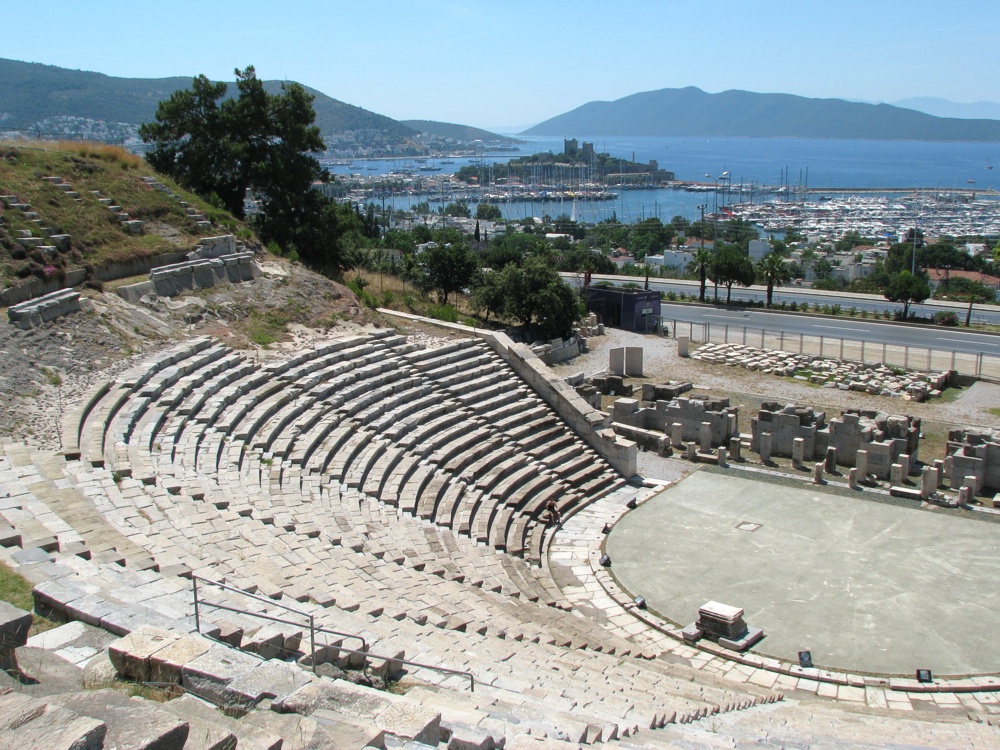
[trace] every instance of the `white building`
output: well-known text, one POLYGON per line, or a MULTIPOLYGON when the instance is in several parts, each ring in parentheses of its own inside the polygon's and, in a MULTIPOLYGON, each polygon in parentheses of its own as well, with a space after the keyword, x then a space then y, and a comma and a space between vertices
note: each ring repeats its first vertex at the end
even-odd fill
POLYGON ((693 253, 681 250, 665 250, 662 254, 656 255, 647 255, 645 259, 650 265, 657 266, 664 268, 674 268, 682 270, 693 260, 693 253))

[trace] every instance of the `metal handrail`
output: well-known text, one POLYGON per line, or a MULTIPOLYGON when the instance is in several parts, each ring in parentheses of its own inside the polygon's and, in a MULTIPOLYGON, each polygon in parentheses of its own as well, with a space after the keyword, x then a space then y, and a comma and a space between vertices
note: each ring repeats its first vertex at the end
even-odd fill
MULTIPOLYGON (((314 615, 296 608, 271 599, 259 596, 235 587, 194 574, 192 574, 193 591, 196 629, 200 632, 200 619, 198 589, 198 581, 221 588, 228 591, 242 595, 270 606, 275 606, 302 616, 307 620, 310 631, 310 638, 313 658, 315 655, 315 641, 314 634, 318 629, 328 634, 354 639, 361 641, 363 652, 368 652, 368 644, 365 638, 360 635, 316 627, 314 615)), ((209 604, 208 606, 283 623, 293 625, 301 624, 281 619, 276 617, 222 604, 209 604)))
MULTIPOLYGON (((375 654, 370 651, 366 639, 360 635, 342 632, 316 625, 314 615, 274 600, 256 595, 235 587, 194 574, 192 578, 196 629, 200 634, 200 609, 201 601, 198 595, 198 582, 200 581, 272 606, 278 607, 306 618, 310 632, 310 642, 312 669, 316 670, 317 633, 355 639, 361 641, 362 649, 351 649, 341 645, 321 644, 354 655, 359 654, 368 659, 380 659, 389 663, 394 662, 456 675, 468 677, 470 681, 470 693, 475 691, 475 676, 471 671, 459 670, 418 662, 397 657, 375 654)), ((229 605, 208 602, 206 606, 290 625, 301 626, 301 624, 290 620, 229 605)))

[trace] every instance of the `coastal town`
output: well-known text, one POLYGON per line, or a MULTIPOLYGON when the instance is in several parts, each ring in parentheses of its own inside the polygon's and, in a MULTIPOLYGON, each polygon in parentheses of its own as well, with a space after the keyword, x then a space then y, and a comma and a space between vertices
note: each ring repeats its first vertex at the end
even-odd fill
POLYGON ((201 4, 195 14, 151 4, 101 13, 70 2, 37 34, 38 9, 13 3, 0 80, 0 750, 627 750, 1000 748, 1000 590, 1000 194, 993 188, 993 156, 1000 156, 1000 86, 990 75, 1000 8, 975 0, 975 13, 918 0, 903 15, 876 2, 647 4, 641 12, 595 3, 314 3, 304 10, 250 0, 201 4), (932 96, 993 97, 968 105, 932 96))

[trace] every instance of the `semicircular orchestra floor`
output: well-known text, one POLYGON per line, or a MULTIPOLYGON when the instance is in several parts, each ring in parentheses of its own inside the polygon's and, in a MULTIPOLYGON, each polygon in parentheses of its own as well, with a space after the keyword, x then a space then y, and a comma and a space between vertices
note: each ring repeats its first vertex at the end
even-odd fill
POLYGON ((995 585, 996 563, 1000 558, 1000 525, 937 512, 826 493, 819 488, 794 487, 700 470, 623 517, 610 533, 606 545, 618 583, 633 595, 642 595, 651 609, 682 627, 696 620, 698 607, 710 599, 745 609, 746 623, 763 628, 767 636, 754 647, 755 652, 795 662, 799 651, 808 648, 817 667, 867 673, 913 675, 916 668, 926 668, 941 676, 1000 672, 1000 643, 995 636, 995 624, 1000 614, 1000 589, 995 585))

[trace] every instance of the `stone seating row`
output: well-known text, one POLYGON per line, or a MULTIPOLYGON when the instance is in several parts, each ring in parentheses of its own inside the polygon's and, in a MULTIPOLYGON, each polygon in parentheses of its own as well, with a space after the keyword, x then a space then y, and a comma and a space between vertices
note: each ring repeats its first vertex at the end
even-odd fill
MULTIPOLYGON (((426 389, 433 384, 422 383, 391 367, 393 357, 385 350, 372 349, 384 341, 409 347, 401 337, 382 335, 381 340, 351 340, 337 347, 317 348, 311 358, 304 354, 291 361, 268 366, 268 370, 278 378, 295 378, 323 371, 332 357, 342 364, 345 354, 369 356, 374 352, 383 362, 369 365, 366 359, 358 360, 369 377, 359 377, 357 372, 340 370, 336 377, 351 379, 353 388, 342 389, 332 388, 321 377, 305 395, 291 388, 276 388, 265 378, 253 376, 243 367, 239 370, 251 385, 234 403, 245 402, 233 419, 214 422, 246 445, 249 437, 264 431, 265 435, 250 444, 252 448, 270 453, 272 448, 278 447, 277 455, 268 456, 269 460, 283 459, 290 454, 304 463, 315 454, 330 460, 318 469, 323 472, 333 471, 342 482, 350 480, 343 468, 360 455, 370 462, 355 470, 352 481, 359 482, 368 475, 371 467, 392 467, 392 462, 379 462, 379 450, 386 444, 376 443, 373 450, 363 453, 353 450, 338 456, 335 462, 330 457, 345 445, 358 450, 370 436, 351 432, 352 423, 342 424, 338 430, 332 429, 336 419, 344 420, 344 413, 330 414, 338 408, 343 410, 352 397, 362 398, 346 408, 347 415, 361 413, 362 420, 379 413, 386 406, 378 400, 384 397, 399 397, 400 404, 387 409, 408 412, 412 407, 412 394, 416 393, 428 403, 433 399, 426 389), (257 400, 261 389, 266 389, 264 401, 257 400), (304 415, 308 415, 300 428, 296 420, 304 415), (243 419, 252 411, 256 416, 250 421, 243 419), (304 427, 306 440, 300 442, 304 427), (318 394, 326 396, 321 402, 318 394)), ((487 519, 504 521, 503 525, 491 530, 481 522, 479 538, 518 553, 527 549, 532 560, 540 559, 540 546, 544 541, 543 529, 536 530, 532 520, 514 518, 514 514, 492 514, 487 519)), ((193 376, 191 369, 180 370, 170 364, 138 393, 152 397, 170 394, 166 410, 188 401, 194 382, 214 384, 225 368, 208 368, 204 378, 193 376)), ((561 468, 571 481, 580 481, 577 468, 585 465, 588 472, 601 476, 599 481, 585 486, 588 493, 598 494, 616 481, 615 475, 598 461, 588 460, 597 457, 582 447, 569 452, 552 453, 550 458, 538 450, 535 457, 551 464, 557 473, 561 468), (578 462, 559 465, 561 459, 576 456, 578 462)), ((140 399, 136 406, 125 410, 119 421, 127 426, 118 433, 127 441, 136 427, 136 420, 149 413, 159 414, 141 434, 141 446, 156 445, 158 429, 170 423, 169 434, 176 435, 192 423, 197 434, 200 407, 176 418, 184 422, 183 428, 162 417, 164 409, 152 410, 140 399)), ((449 432, 442 432, 433 421, 414 435, 417 442, 434 433, 435 446, 447 444, 446 449, 429 457, 432 462, 445 465, 471 444, 484 441, 457 425, 449 432), (447 443, 447 438, 459 436, 458 442, 447 443)), ((471 534, 477 526, 470 515, 479 504, 473 503, 469 512, 459 515, 453 512, 460 494, 456 484, 451 483, 441 523, 471 534)), ((449 357, 456 362, 458 357, 484 359, 488 354, 479 346, 451 346, 449 357)), ((192 367, 211 365, 218 361, 231 361, 213 348, 202 355, 192 349, 192 367)), ((544 503, 539 501, 529 505, 525 494, 529 488, 523 488, 508 504, 517 509, 523 506, 536 515, 544 503)), ((418 360, 426 370, 438 361, 432 356, 418 360)), ((374 474, 376 497, 385 477, 374 474)), ((193 404, 203 406, 212 402, 212 398, 198 397, 193 404)), ((171 461, 177 458, 177 443, 169 443, 171 461)), ((412 348, 404 348, 400 356, 413 361, 412 348)), ((241 468, 248 451, 240 449, 237 465, 241 468)), ((222 471, 221 452, 216 454, 216 471, 222 471)), ((221 387, 236 392, 236 379, 221 387)), ((438 504, 425 502, 420 510, 436 509, 438 504)), ((221 450, 224 435, 210 443, 221 450)), ((195 466, 201 441, 199 436, 195 441, 195 466)), ((572 507, 580 498, 564 501, 565 509, 572 507)), ((162 463, 156 467, 158 473, 167 473, 162 463)), ((513 492, 517 487, 506 482, 503 486, 513 492)), ((130 451, 130 462, 142 460, 130 451)), ((400 430, 397 423, 393 436, 398 439, 400 430)), ((495 391, 494 382, 486 384, 495 391)), ((441 490, 440 481, 433 489, 441 490)), ((495 451, 498 459, 503 452, 495 451)))
POLYGON ((80 293, 71 289, 63 289, 8 307, 8 316, 11 323, 23 330, 27 330, 62 316, 81 310, 80 293))
MULTIPOLYGON (((552 705, 530 693, 512 706, 490 688, 464 695, 431 687, 414 687, 399 699, 322 678, 283 662, 240 661, 237 666, 215 642, 175 632, 143 628, 110 643, 79 672, 77 684, 87 692, 54 684, 54 693, 46 692, 46 677, 27 694, 0 689, 0 745, 7 746, 105 746, 133 746, 138 738, 157 746, 187 731, 186 748, 260 748, 290 750, 317 746, 358 747, 376 742, 393 746, 423 731, 422 742, 407 742, 409 747, 475 748, 570 747, 566 740, 623 748, 644 747, 716 748, 749 745, 766 749, 793 746, 813 746, 822 738, 823 747, 883 747, 885 740, 910 746, 990 746, 996 737, 993 716, 978 716, 980 724, 941 723, 840 708, 775 704, 762 711, 742 711, 714 715, 711 721, 668 726, 657 732, 615 734, 617 725, 583 726, 571 721, 560 725, 551 719, 552 705), (108 688, 95 690, 109 674, 129 679, 138 673, 222 696, 233 707, 227 716, 191 694, 162 703, 126 698, 108 688), (343 705, 357 705, 359 697, 374 707, 361 717, 343 714, 343 705), (387 721, 386 702, 401 708, 407 722, 387 721), (341 711, 336 715, 323 707, 333 696, 341 711), (426 730, 438 725, 439 740, 426 730), (518 718, 519 725, 502 720, 503 716, 518 718), (564 741, 540 740, 544 735, 564 741), (220 654, 233 668, 218 660, 220 654)), ((34 652, 90 639, 87 626, 71 623, 29 640, 34 652)))
MULTIPOLYGON (((639 729, 657 728, 668 722, 683 722, 773 699, 765 692, 716 691, 715 696, 723 700, 722 704, 705 703, 705 690, 690 690, 683 679, 668 675, 657 676, 648 686, 641 675, 629 675, 627 671, 614 678, 613 672, 620 666, 618 660, 600 655, 603 665, 592 664, 596 659, 581 659, 582 652, 564 651, 551 646, 523 641, 500 661, 493 661, 492 674, 484 668, 475 699, 493 706, 505 706, 516 717, 515 707, 523 704, 524 698, 517 693, 531 684, 524 681, 534 661, 523 659, 523 651, 545 650, 551 653, 533 655, 542 659, 546 670, 558 672, 554 680, 540 671, 534 684, 541 691, 534 694, 541 696, 534 708, 548 707, 548 731, 567 736, 580 733, 580 741, 585 741, 588 730, 592 739, 600 734, 593 727, 604 727, 605 737, 633 733, 639 729), (579 700, 586 700, 589 707, 584 710, 580 701, 559 699, 560 690, 577 686, 582 690, 579 700), (688 690, 689 697, 663 698, 662 690, 688 690), (555 692, 546 694, 546 688, 550 683, 555 692), (666 706, 661 710, 652 707, 658 704, 666 706), (500 669, 511 661, 510 669, 500 669), (627 691, 628 696, 614 697, 627 691)), ((463 641, 480 641, 478 648, 471 642, 464 644, 465 656, 487 652, 496 660, 496 652, 486 648, 486 639, 474 634, 431 628, 427 633, 434 636, 422 644, 426 649, 449 634, 463 641)), ((64 574, 56 585, 38 586, 39 602, 57 601, 59 595, 74 596, 64 574)), ((163 608, 169 595, 156 598, 156 606, 163 608)), ((466 697, 464 692, 449 691, 453 700, 466 697)), ((144 624, 134 620, 128 623, 134 630, 144 624)), ((51 569, 64 567, 62 562, 47 566, 51 569)), ((39 575, 46 564, 36 563, 39 575)), ((438 682, 442 688, 447 680, 456 681, 454 677, 438 682)), ((256 642, 261 649, 264 640, 262 636, 256 642)), ((70 600, 67 611, 73 610, 74 601, 70 600)), ((464 647, 452 643, 450 649, 464 647)), ((473 659, 477 667, 481 660, 473 659)), ((96 574, 102 579, 105 573, 96 574)))
MULTIPOLYGON (((112 518, 115 518, 117 513, 119 513, 126 509, 131 509, 131 504, 138 504, 138 512, 143 517, 143 521, 148 522, 155 518, 155 514, 156 508, 147 503, 137 503, 137 498, 134 496, 127 502, 123 496, 120 502, 120 508, 108 508, 107 515, 112 518)), ((139 489, 141 483, 129 478, 120 479, 118 483, 115 483, 109 479, 105 482, 108 492, 113 492, 117 490, 124 492, 129 492, 139 489)), ((294 529, 297 523, 290 524, 281 521, 279 525, 284 527, 286 531, 294 529)), ((159 491, 164 494, 169 495, 169 491, 165 491, 160 488, 153 487, 148 491, 153 492, 159 491)), ((189 518, 195 515, 193 509, 185 509, 184 514, 189 518)), ((270 512, 268 509, 259 507, 254 510, 262 514, 270 512)), ((464 596, 460 593, 455 596, 460 601, 464 596)), ((309 531, 300 529, 300 532, 309 534, 309 531)), ((314 524, 317 519, 315 517, 311 520, 314 524)), ((147 526, 143 526, 141 530, 146 530, 147 526)), ((486 620, 486 615, 482 615, 482 619, 486 620)), ((496 605, 500 602, 493 602, 492 605, 496 605)), ((310 523, 309 528, 315 528, 310 523)), ((188 558, 188 562, 195 564, 188 558)), ((122 519, 118 519, 120 523, 122 519)))
MULTIPOLYGON (((277 472, 279 476, 283 472, 277 467, 270 467, 270 470, 267 472, 269 476, 273 476, 277 472)), ((262 479, 263 471, 259 480, 258 478, 259 483, 262 479)), ((277 487, 280 489, 280 482, 277 487)))
MULTIPOLYGON (((261 590, 258 584, 264 577, 266 568, 274 568, 274 560, 272 555, 262 555, 259 561, 247 558, 242 558, 232 564, 232 548, 226 546, 225 539, 232 539, 231 535, 222 533, 227 531, 226 526, 212 525, 194 517, 190 507, 186 505, 181 508, 173 508, 174 512, 170 517, 172 523, 164 525, 175 535, 175 540, 188 544, 193 548, 191 554, 201 556, 201 560, 192 559, 196 570, 206 569, 217 574, 221 571, 228 573, 230 580, 253 591, 261 590), (212 542, 227 552, 223 554, 212 554, 208 542, 212 542), (192 540, 192 529, 208 534, 202 538, 195 536, 192 540), (192 521, 189 527, 185 528, 182 520, 192 521)), ((382 642, 397 643, 402 641, 396 636, 396 632, 402 622, 383 615, 381 610, 386 608, 378 606, 364 605, 355 598, 353 602, 348 603, 349 610, 342 611, 337 607, 323 609, 324 613, 335 609, 338 613, 335 622, 342 627, 341 618, 352 610, 356 614, 370 607, 363 615, 368 619, 363 626, 370 632, 374 630, 375 624, 381 621, 392 622, 392 634, 382 642)), ((557 648, 558 644, 549 639, 513 634, 511 638, 525 638, 521 643, 520 650, 535 649, 540 646, 557 648)), ((434 606, 424 608, 431 616, 440 618, 446 624, 449 619, 461 619, 462 613, 448 613, 439 611, 443 602, 439 597, 434 606)), ((168 592, 154 598, 156 602, 165 602, 164 596, 172 596, 179 601, 175 606, 176 613, 182 616, 189 608, 188 598, 168 592)), ((149 523, 149 519, 154 518, 154 508, 147 504, 139 503, 132 517, 149 523)), ((420 634, 411 632, 408 639, 420 643, 421 634, 440 633, 439 629, 423 627, 420 634)), ((294 545, 288 550, 289 554, 306 555, 307 545, 303 543, 294 545)), ((346 590, 347 596, 355 596, 354 587, 341 586, 339 590, 331 586, 332 591, 346 590)), ((258 536, 247 549, 255 550, 259 549, 261 540, 258 536)), ((147 590, 147 593, 133 596, 132 600, 151 600, 147 590)), ((262 526, 274 528, 277 518, 276 514, 262 526)), ((165 500, 176 496, 164 492, 160 499, 165 500)), ((439 653, 454 654, 453 647, 444 649, 439 653)), ((463 635, 479 635, 473 630, 466 629, 463 635)), ((550 656, 540 657, 538 663, 546 663, 550 656)), ((158 488, 154 485, 148 485, 144 487, 150 491, 158 488)), ((322 551, 323 544, 312 546, 315 550, 322 551)), ((312 600, 307 594, 302 599, 308 603, 312 600)), ((472 643, 466 646, 474 651, 477 647, 472 643)), ((154 535, 150 530, 147 537, 152 539, 154 535)), ((416 620, 405 620, 416 626, 416 620)), ((157 605, 162 609, 168 609, 161 603, 157 605)), ((142 585, 149 585, 149 581, 143 580, 142 585)), ((498 669, 495 665, 484 669, 498 669)), ((150 571, 146 571, 146 575, 155 575, 150 571)), ((338 563, 343 562, 343 558, 339 558, 338 563)), ((75 566, 83 565, 82 561, 75 566)), ((105 575, 99 576, 102 581, 105 575)), ((113 480, 111 484, 118 486, 113 480)), ((116 589, 122 587, 116 584, 116 589)), ((95 469, 89 471, 101 471, 95 469)))

